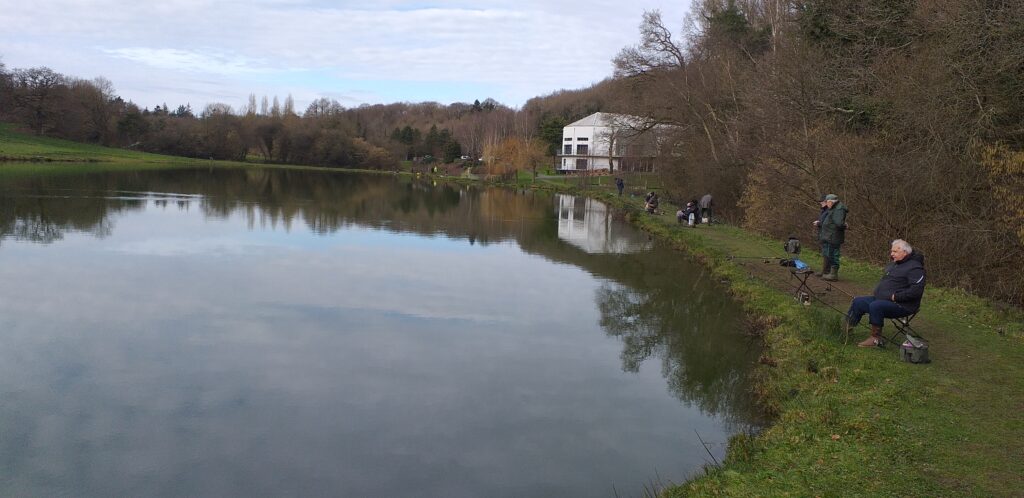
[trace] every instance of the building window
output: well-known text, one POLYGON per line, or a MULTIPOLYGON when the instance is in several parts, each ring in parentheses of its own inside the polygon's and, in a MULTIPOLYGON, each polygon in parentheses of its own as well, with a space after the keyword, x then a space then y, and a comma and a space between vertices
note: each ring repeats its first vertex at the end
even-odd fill
POLYGON ((577 159, 576 160, 576 169, 579 170, 586 170, 588 165, 588 159, 579 158, 577 159))
POLYGON ((570 137, 568 137, 563 139, 565 140, 563 141, 567 142, 571 142, 572 140, 572 138, 570 137))
POLYGON ((578 155, 587 155, 588 153, 588 145, 586 144, 578 144, 576 148, 577 154, 578 155))
POLYGON ((572 145, 564 145, 563 155, 571 155, 572 153, 572 145))
POLYGON ((587 137, 580 137, 576 139, 579 141, 587 141, 590 139, 587 137))

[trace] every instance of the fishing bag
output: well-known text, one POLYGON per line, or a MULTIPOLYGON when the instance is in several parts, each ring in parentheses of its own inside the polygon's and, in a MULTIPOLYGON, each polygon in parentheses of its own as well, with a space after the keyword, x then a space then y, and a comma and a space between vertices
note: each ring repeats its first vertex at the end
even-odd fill
POLYGON ((792 236, 784 243, 784 249, 786 253, 797 255, 801 252, 801 245, 798 239, 792 236))
POLYGON ((905 339, 900 348, 900 358, 902 361, 916 364, 930 363, 930 359, 928 353, 928 343, 922 339, 908 334, 905 339))

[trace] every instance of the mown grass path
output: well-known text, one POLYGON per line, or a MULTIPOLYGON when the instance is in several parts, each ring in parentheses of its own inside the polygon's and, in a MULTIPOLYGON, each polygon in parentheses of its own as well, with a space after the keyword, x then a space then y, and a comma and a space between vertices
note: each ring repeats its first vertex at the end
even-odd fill
MULTIPOLYGON (((918 365, 899 362, 896 347, 864 349, 854 345, 868 334, 863 325, 853 337, 846 338, 840 328, 841 313, 828 306, 846 311, 851 295, 869 295, 882 273, 882 267, 844 259, 838 291, 814 276, 809 281, 821 300, 806 307, 791 297, 796 283, 788 269, 762 257, 786 257, 780 241, 773 241, 730 226, 718 225, 689 228, 676 225, 673 206, 665 206, 665 214, 654 216, 641 212, 636 197, 622 199, 602 192, 600 196, 629 209, 636 224, 662 236, 697 255, 729 282, 749 313, 765 324, 766 355, 758 372, 760 392, 769 411, 777 413, 776 423, 757 438, 735 437, 725 465, 664 493, 668 496, 699 495, 750 496, 1024 496, 1024 315, 1019 308, 1000 307, 956 290, 929 287, 914 327, 930 341, 932 364, 918 365)), ((820 260, 809 237, 804 237, 804 260, 820 268, 820 260)))

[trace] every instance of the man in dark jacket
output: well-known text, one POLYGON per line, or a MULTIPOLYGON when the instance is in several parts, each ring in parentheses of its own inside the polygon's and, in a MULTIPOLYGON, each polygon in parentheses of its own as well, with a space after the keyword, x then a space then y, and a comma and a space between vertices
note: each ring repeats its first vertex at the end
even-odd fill
MULTIPOLYGON (((828 208, 824 194, 819 200, 820 210, 818 219, 813 223, 817 230, 817 239, 820 245, 822 226, 825 218, 828 213, 828 208)), ((823 256, 823 263, 821 272, 816 274, 817 276, 822 277, 830 271, 831 266, 830 261, 827 257, 823 256)), ((824 254, 824 247, 823 252, 824 254)))
POLYGON ((917 313, 925 287, 925 272, 923 255, 914 252, 911 246, 906 241, 899 239, 892 242, 890 254, 892 262, 887 265, 884 275, 876 287, 872 296, 854 297, 847 315, 847 323, 849 327, 857 326, 864 314, 868 314, 871 327, 871 336, 857 345, 861 347, 871 347, 880 345, 882 336, 881 332, 885 318, 898 318, 917 313))
POLYGON ((830 281, 837 281, 840 262, 840 248, 845 239, 847 208, 835 194, 827 194, 823 201, 826 209, 813 224, 818 228, 819 239, 822 248, 823 262, 822 279, 830 281))
POLYGON ((700 200, 699 204, 700 212, 699 214, 703 223, 706 218, 706 222, 710 225, 712 216, 712 212, 713 200, 712 195, 709 193, 703 196, 700 200))

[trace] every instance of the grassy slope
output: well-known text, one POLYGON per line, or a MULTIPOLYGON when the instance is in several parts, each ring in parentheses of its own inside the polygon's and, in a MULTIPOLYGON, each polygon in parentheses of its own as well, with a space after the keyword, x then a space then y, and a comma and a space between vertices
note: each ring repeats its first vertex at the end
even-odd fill
MULTIPOLYGON (((931 365, 914 365, 898 361, 895 346, 886 350, 858 348, 852 345, 866 335, 864 328, 848 339, 841 333, 840 314, 819 304, 809 307, 797 304, 789 292, 788 273, 774 275, 759 260, 729 259, 729 255, 782 255, 781 244, 729 226, 686 228, 677 226, 672 215, 650 216, 638 211, 639 201, 603 193, 600 197, 630 209, 634 222, 694 253, 728 281, 748 312, 765 324, 766 356, 755 374, 767 409, 777 414, 776 422, 757 438, 735 437, 724 467, 711 469, 688 483, 666 490, 664 495, 783 496, 1021 496, 1024 492, 1024 328, 1024 316, 1019 309, 997 309, 985 300, 954 290, 929 287, 915 327, 931 342, 931 365)), ((854 294, 868 294, 882 272, 879 266, 847 261, 843 268, 844 285, 854 294)), ((832 303, 844 311, 850 298, 835 295, 832 303)))
MULTIPOLYGON (((17 129, 14 125, 0 122, 0 173, 21 174, 37 174, 61 172, 64 166, 84 171, 105 170, 192 167, 251 167, 256 166, 283 169, 325 169, 311 166, 263 164, 230 161, 210 160, 155 154, 74 142, 60 139, 36 136, 17 129)), ((330 171, 345 172, 385 173, 389 172, 335 168, 330 171)))
POLYGON ((0 160, 13 161, 99 162, 109 163, 160 164, 181 164, 197 162, 197 160, 92 145, 51 138, 36 136, 17 131, 13 125, 0 123, 0 160))

